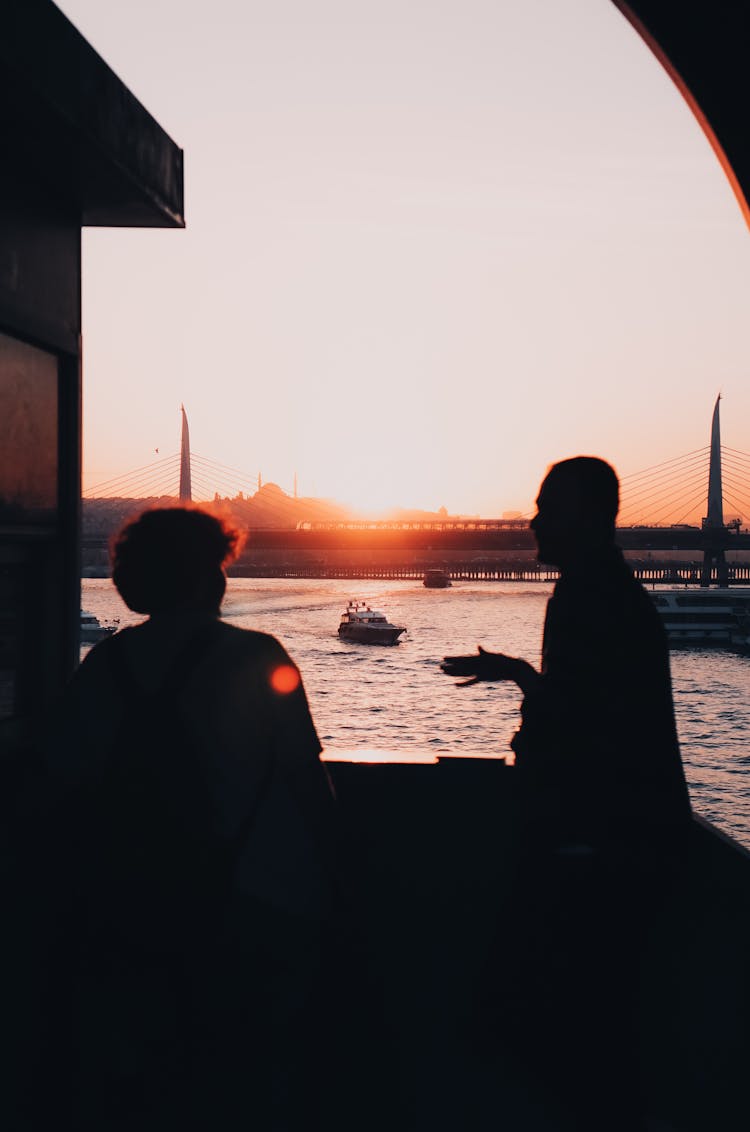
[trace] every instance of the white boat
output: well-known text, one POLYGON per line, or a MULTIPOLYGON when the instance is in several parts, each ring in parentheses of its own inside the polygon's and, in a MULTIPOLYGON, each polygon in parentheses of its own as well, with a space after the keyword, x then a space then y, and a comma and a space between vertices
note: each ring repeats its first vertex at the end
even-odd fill
POLYGON ((365 644, 392 645, 397 643, 399 636, 406 632, 405 628, 392 625, 387 619, 384 613, 373 609, 364 602, 350 601, 342 616, 338 631, 342 640, 365 644))
POLYGON ((117 632, 117 626, 105 626, 100 623, 94 614, 81 610, 80 615, 80 637, 81 643, 86 644, 95 643, 117 632))
POLYGON ((750 614, 750 588, 713 588, 689 589, 684 587, 653 591, 651 596, 664 624, 670 646, 727 647, 738 647, 742 636, 747 636, 747 621, 750 614))

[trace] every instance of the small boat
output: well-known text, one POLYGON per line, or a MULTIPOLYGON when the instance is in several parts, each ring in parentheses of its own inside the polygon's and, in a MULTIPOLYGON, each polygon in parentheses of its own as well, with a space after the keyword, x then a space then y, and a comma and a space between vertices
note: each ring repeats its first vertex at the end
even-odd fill
POLYGON ((425 571, 423 579, 423 585, 427 588, 447 588, 451 586, 451 580, 447 571, 439 568, 431 568, 425 571))
POLYGON ((88 644, 95 643, 115 633, 118 627, 114 626, 105 626, 100 623, 94 614, 81 610, 80 615, 80 639, 82 644, 88 644))
POLYGON ((342 640, 365 644, 392 645, 397 643, 399 636, 406 631, 405 627, 398 627, 391 624, 383 613, 373 609, 364 602, 349 601, 340 623, 338 633, 342 640))

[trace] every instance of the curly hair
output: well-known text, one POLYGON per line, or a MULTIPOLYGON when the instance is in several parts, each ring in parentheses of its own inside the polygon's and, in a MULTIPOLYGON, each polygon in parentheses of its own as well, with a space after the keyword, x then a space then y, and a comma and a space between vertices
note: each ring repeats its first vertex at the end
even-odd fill
POLYGON ((226 585, 224 566, 239 553, 240 533, 230 528, 220 519, 198 508, 179 507, 147 510, 125 524, 113 539, 110 548, 113 581, 124 601, 133 612, 152 614, 184 608, 219 609, 226 585))

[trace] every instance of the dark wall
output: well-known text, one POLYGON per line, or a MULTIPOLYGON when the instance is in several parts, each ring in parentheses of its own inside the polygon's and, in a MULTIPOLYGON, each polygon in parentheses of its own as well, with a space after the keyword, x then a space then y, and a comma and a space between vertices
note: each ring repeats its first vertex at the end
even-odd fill
POLYGON ((73 207, 51 200, 45 184, 22 164, 23 156, 17 153, 15 163, 5 161, 4 175, 0 184, 0 319, 6 332, 14 332, 45 348, 52 346, 77 355, 81 328, 80 307, 80 229, 77 215, 73 207))
POLYGON ((80 593, 79 504, 80 484, 80 230, 77 212, 70 203, 53 196, 23 149, 4 152, 4 174, 0 188, 0 334, 4 335, 5 361, 0 370, 0 397, 5 399, 0 426, 0 444, 13 452, 13 465, 0 463, 0 747, 25 740, 39 717, 77 664, 80 593), (49 496, 40 507, 32 492, 24 493, 22 484, 40 478, 40 466, 49 481, 49 496), (35 358, 51 376, 47 388, 32 374, 35 358))
MULTIPOLYGON (((364 911, 366 932, 405 1074, 405 1108, 417 1114, 407 1128, 488 1128, 487 1113, 493 1113, 499 1127, 533 1129, 527 1109, 514 1121, 514 1082, 503 1078, 503 1062, 493 1068, 481 1120, 472 1125, 465 1115, 491 1061, 483 1045, 465 1041, 490 1002, 488 985, 511 986, 518 977, 516 940, 523 929, 513 893, 519 858, 519 802, 515 771, 499 760, 445 759, 430 765, 328 763, 352 846, 352 883, 364 911)), ((689 1132, 740 1127, 735 1118, 744 1111, 750 1001, 750 898, 748 894, 749 854, 708 824, 696 818, 688 840, 656 888, 656 902, 619 880, 627 900, 622 909, 624 939, 610 939, 612 951, 591 957, 601 968, 601 994, 618 1011, 617 985, 638 970, 637 1051, 633 1050, 651 1113, 665 1121, 652 1126, 689 1132)), ((551 902, 539 953, 546 967, 538 972, 548 989, 582 977, 577 953, 600 928, 601 877, 586 871, 574 854, 562 858, 538 895, 541 907, 551 902)), ((585 1076, 584 1052, 552 1048, 554 1059, 569 1057, 573 1071, 585 1076)), ((539 1078, 550 1076, 543 1043, 540 1031, 539 1078)), ((653 861, 642 876, 649 885, 659 873, 653 861)), ((603 1113, 601 1128, 615 1127, 613 1110, 603 1113)), ((501 1034, 508 1025, 500 1012, 494 1021, 501 1034)), ((543 1120, 539 1128, 561 1127, 543 1120)))

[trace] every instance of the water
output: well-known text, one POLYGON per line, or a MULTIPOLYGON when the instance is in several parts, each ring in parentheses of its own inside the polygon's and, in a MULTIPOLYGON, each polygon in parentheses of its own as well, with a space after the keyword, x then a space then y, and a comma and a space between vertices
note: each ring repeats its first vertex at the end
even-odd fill
MULTIPOLYGON (((513 686, 485 684, 459 690, 438 668, 443 654, 472 652, 479 644, 538 662, 548 586, 525 587, 497 583, 457 584, 447 590, 428 590, 415 582, 368 582, 231 579, 224 607, 226 620, 277 635, 301 669, 315 722, 327 756, 426 761, 443 754, 503 757, 519 720, 519 693, 513 686), (349 597, 366 600, 409 631, 398 645, 388 648, 342 643, 336 635, 341 613, 349 597)), ((671 654, 678 731, 694 809, 750 848, 750 658, 721 651, 688 650, 671 654)), ((133 624, 142 619, 126 609, 109 580, 84 579, 82 605, 105 623, 133 624)))

